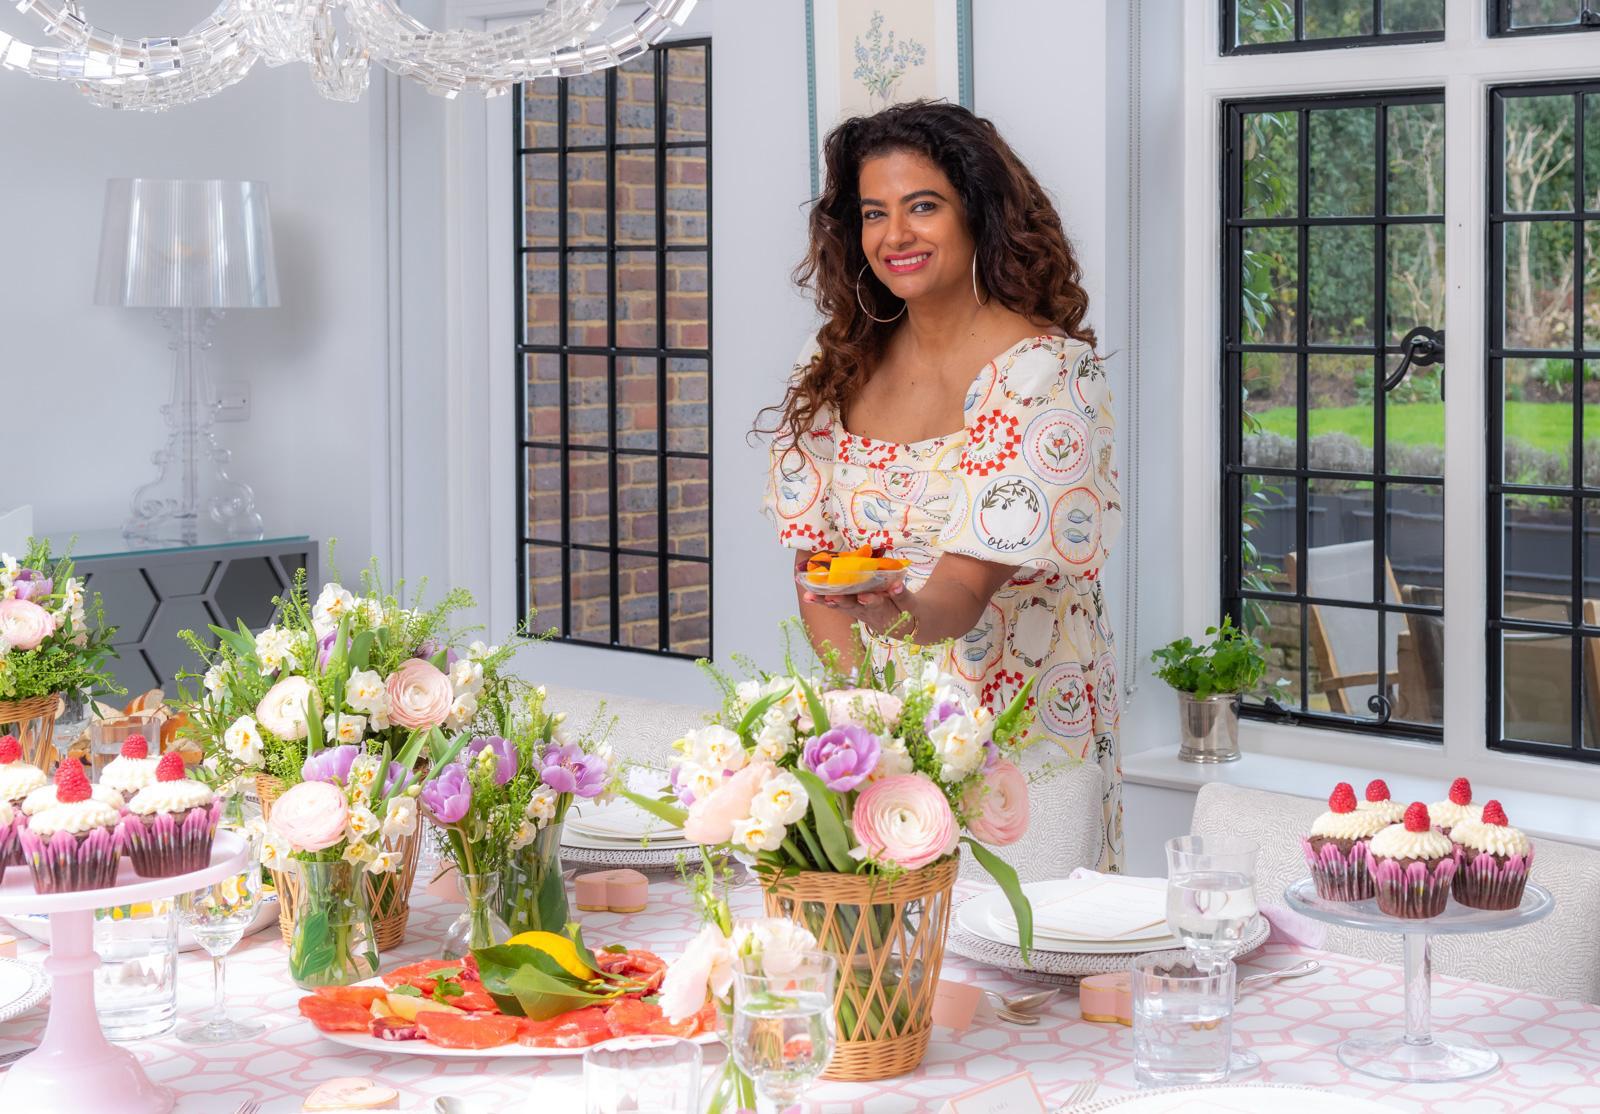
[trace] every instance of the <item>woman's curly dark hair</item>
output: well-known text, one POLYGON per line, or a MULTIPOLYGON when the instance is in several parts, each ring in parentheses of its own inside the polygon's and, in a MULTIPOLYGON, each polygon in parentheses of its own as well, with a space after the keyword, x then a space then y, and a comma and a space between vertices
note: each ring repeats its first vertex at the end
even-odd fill
MULTIPOLYGON (((1089 300, 1081 284, 1082 269, 1064 233, 1058 213, 1042 187, 989 120, 946 102, 918 101, 892 106, 872 115, 847 119, 828 134, 824 147, 827 186, 811 207, 809 252, 793 273, 797 284, 811 289, 825 321, 818 334, 819 353, 791 384, 783 403, 762 412, 778 416, 775 426, 760 431, 777 434, 779 444, 788 447, 813 426, 817 415, 829 407, 840 416, 881 357, 895 325, 876 322, 859 311, 856 278, 867 261, 861 247, 859 168, 866 159, 896 151, 919 153, 939 166, 960 196, 975 246, 978 272, 989 296, 1032 321, 1059 329, 1072 338, 1094 345, 1094 333, 1084 322, 1089 300)), ((868 270, 863 295, 869 305, 891 306, 893 295, 868 270)))

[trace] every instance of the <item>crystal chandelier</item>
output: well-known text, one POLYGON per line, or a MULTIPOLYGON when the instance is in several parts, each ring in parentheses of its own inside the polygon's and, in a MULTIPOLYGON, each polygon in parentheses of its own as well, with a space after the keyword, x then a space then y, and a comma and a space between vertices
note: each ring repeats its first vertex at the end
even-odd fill
POLYGON ((120 109, 159 110, 209 97, 242 79, 258 61, 274 66, 304 61, 321 93, 332 100, 355 101, 365 92, 373 62, 446 98, 467 90, 497 96, 520 82, 547 76, 571 76, 615 66, 643 52, 684 23, 697 0, 642 0, 645 10, 627 26, 599 41, 591 41, 618 0, 551 0, 539 15, 497 31, 434 30, 403 12, 395 0, 224 0, 202 23, 180 36, 134 39, 101 31, 87 21, 78 0, 12 0, 20 11, 36 14, 52 46, 33 46, 0 30, 0 68, 43 79, 69 82, 97 105, 120 109))

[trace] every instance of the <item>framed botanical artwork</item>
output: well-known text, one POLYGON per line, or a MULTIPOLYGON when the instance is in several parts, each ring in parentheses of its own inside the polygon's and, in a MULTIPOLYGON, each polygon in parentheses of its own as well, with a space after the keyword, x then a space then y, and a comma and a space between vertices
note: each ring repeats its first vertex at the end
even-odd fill
POLYGON ((821 193, 822 160, 821 143, 831 128, 848 117, 872 113, 897 102, 921 99, 943 99, 973 108, 971 0, 806 0, 812 195, 821 193))

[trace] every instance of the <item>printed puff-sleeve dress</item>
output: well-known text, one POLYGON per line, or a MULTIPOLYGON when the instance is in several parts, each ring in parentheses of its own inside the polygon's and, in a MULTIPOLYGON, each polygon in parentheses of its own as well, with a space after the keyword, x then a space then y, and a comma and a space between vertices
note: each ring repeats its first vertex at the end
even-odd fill
MULTIPOLYGON (((997 712, 1035 675, 1033 736, 1050 740, 1071 756, 1100 764, 1104 777, 1103 820, 1107 844, 1102 869, 1118 869, 1122 853, 1118 675, 1112 630, 1099 578, 1123 516, 1113 460, 1114 424, 1104 365, 1087 344, 1046 334, 1024 340, 983 366, 964 399, 964 429, 953 434, 907 445, 856 437, 829 411, 792 447, 774 446, 765 506, 784 546, 807 550, 875 546, 910 562, 906 586, 913 592, 926 582, 941 554, 952 553, 1017 566, 1017 574, 992 597, 978 626, 953 643, 944 667, 963 678, 989 708, 997 712)), ((869 649, 879 668, 896 653, 898 642, 872 636, 869 649)), ((796 368, 806 367, 817 349, 813 341, 796 368)))

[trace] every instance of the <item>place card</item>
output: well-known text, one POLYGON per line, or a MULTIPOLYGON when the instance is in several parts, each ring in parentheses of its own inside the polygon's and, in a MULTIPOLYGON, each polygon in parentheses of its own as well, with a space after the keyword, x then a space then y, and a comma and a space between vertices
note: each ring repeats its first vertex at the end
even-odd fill
POLYGON ((932 1010, 932 1023, 959 1031, 965 1031, 971 1026, 984 995, 982 989, 974 985, 942 979, 937 984, 932 1010))
POLYGON ((1047 1108, 1030 1075, 1024 1071, 988 1083, 946 1101, 939 1109, 939 1114, 1047 1114, 1047 1108))

